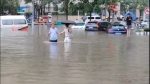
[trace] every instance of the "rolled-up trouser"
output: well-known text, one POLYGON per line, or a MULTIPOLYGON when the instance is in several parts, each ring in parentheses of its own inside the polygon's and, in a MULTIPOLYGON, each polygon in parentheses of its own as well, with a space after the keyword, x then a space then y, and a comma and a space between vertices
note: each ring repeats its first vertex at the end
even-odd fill
POLYGON ((71 39, 67 36, 66 38, 65 36, 64 42, 71 42, 71 39))
POLYGON ((50 40, 50 42, 57 42, 57 40, 50 40))

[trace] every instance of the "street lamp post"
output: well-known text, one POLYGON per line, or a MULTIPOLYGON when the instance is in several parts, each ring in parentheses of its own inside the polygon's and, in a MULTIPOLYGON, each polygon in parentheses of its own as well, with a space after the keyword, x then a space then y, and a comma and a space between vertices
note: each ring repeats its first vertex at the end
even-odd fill
MULTIPOLYGON (((92 10, 90 10, 90 22, 91 20, 91 16, 92 10)), ((94 0, 89 0, 90 3, 94 2, 94 0)))
POLYGON ((34 0, 32 0, 32 28, 34 28, 34 0))
POLYGON ((106 11, 107 7, 106 9, 107 3, 106 5, 106 0, 105 1, 105 19, 106 17, 106 11))

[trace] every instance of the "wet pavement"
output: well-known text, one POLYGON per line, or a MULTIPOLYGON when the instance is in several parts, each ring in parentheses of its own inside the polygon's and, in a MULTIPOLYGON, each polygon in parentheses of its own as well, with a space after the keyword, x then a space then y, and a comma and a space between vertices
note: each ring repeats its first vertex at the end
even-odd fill
MULTIPOLYGON (((95 32, 85 31, 81 29, 74 29, 73 32, 74 38, 71 43, 63 43, 64 35, 59 36, 58 43, 49 43, 46 38, 48 30, 45 26, 37 26, 33 29, 29 28, 29 32, 21 31, 1 30, 1 84, 96 84, 149 84, 149 36, 136 36, 133 31, 131 37, 126 37, 126 35, 109 35, 106 33, 101 31, 99 32, 95 31, 95 32)), ((60 25, 59 30, 61 31, 64 29, 60 25)))

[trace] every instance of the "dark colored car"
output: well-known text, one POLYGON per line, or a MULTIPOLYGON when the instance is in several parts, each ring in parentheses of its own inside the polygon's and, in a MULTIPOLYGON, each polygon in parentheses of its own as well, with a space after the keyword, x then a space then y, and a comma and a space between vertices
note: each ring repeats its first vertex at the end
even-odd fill
POLYGON ((127 32, 126 27, 125 29, 125 25, 118 23, 114 23, 116 22, 112 23, 113 24, 109 25, 106 31, 107 33, 114 34, 126 34, 127 32))
POLYGON ((109 27, 107 26, 112 24, 111 23, 106 21, 104 22, 99 22, 100 26, 100 30, 104 31, 109 27))
POLYGON ((93 31, 100 30, 100 25, 98 21, 91 21, 87 22, 87 23, 85 27, 85 30, 88 31, 93 31))
POLYGON ((91 21, 87 23, 85 29, 86 30, 102 30, 100 31, 104 30, 103 31, 107 29, 108 25, 112 24, 109 22, 101 22, 95 21, 91 21))

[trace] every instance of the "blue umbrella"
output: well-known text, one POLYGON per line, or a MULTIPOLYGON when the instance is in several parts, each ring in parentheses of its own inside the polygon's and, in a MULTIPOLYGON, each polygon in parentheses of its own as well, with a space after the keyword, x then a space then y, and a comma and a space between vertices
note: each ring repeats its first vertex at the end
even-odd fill
POLYGON ((136 20, 136 17, 134 13, 132 12, 126 12, 128 13, 124 14, 125 19, 129 13, 130 15, 131 16, 133 21, 136 20))

